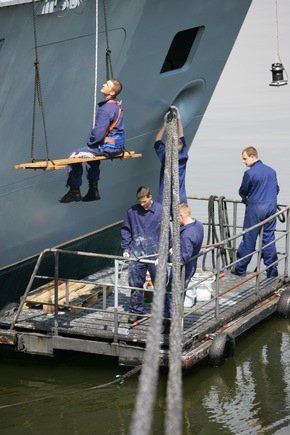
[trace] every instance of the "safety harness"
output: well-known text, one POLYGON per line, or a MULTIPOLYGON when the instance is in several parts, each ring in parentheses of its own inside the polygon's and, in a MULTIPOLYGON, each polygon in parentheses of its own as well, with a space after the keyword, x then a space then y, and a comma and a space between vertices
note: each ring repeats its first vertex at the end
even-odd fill
POLYGON ((123 108, 119 105, 122 104, 117 100, 110 100, 105 104, 113 103, 118 105, 119 106, 118 110, 118 114, 116 118, 109 126, 105 134, 104 143, 108 144, 113 144, 113 146, 116 142, 116 138, 115 140, 112 136, 110 137, 108 136, 112 129, 115 127, 119 120, 122 112, 123 112, 123 108))

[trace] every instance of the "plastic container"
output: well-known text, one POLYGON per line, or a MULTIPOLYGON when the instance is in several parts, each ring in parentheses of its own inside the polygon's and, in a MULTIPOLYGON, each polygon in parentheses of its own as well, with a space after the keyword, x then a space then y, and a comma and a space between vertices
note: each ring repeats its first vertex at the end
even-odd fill
POLYGON ((207 301, 211 299, 213 290, 212 285, 215 280, 215 276, 211 272, 205 271, 197 271, 192 278, 188 288, 186 291, 184 301, 184 308, 190 308, 197 302, 207 301), (208 275, 208 277, 205 281, 205 279, 208 275))
POLYGON ((196 287, 190 284, 187 290, 186 291, 184 301, 184 307, 187 308, 191 308, 196 302, 196 287))
POLYGON ((152 302, 153 298, 153 294, 154 288, 149 271, 147 271, 146 276, 146 280, 144 284, 143 283, 144 293, 144 301, 150 303, 152 302), (146 290, 148 289, 149 291, 146 290))

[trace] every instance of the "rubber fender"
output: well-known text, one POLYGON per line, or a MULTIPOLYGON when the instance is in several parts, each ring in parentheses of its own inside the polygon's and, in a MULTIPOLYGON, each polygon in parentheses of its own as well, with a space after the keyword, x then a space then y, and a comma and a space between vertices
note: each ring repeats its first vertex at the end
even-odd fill
POLYGON ((209 362, 210 366, 217 367, 223 364, 225 358, 233 357, 235 349, 235 339, 233 335, 226 332, 222 332, 217 335, 213 340, 209 350, 209 362))
POLYGON ((0 311, 0 317, 8 317, 12 315, 18 310, 19 304, 15 302, 11 302, 4 306, 0 311))
POLYGON ((280 297, 279 300, 277 307, 277 312, 278 316, 286 318, 288 318, 290 314, 290 287, 287 287, 280 297))

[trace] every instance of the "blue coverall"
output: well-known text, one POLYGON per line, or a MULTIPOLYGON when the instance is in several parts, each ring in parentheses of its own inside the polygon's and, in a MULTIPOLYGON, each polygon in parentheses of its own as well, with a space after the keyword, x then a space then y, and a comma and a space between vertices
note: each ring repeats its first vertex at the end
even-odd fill
MULTIPOLYGON (((203 226, 196 218, 193 222, 180 226, 180 247, 181 263, 185 265, 185 283, 184 287, 185 289, 189 286, 190 281, 196 270, 197 264, 197 258, 188 263, 187 263, 189 259, 197 255, 200 251, 202 244, 204 235, 204 231, 203 226)), ((172 277, 170 276, 165 299, 164 317, 169 318, 171 317, 171 291, 172 277)))
MULTIPOLYGON (((179 187, 180 203, 187 203, 185 184, 186 172, 186 166, 188 158, 188 154, 186 145, 184 137, 179 137, 183 145, 181 150, 178 154, 179 174, 179 187)), ((165 155, 165 145, 163 141, 159 140, 155 142, 154 147, 157 155, 161 163, 159 186, 158 202, 162 203, 164 186, 164 177, 165 155)))
MULTIPOLYGON (((125 140, 123 110, 118 101, 114 98, 108 98, 98 104, 99 108, 96 116, 95 125, 91 132, 87 142, 87 146, 77 149, 71 154, 84 153, 89 153, 96 156, 101 155, 108 157, 113 157, 123 152, 125 140), (107 135, 108 129, 117 118, 119 114, 119 109, 121 109, 119 120, 107 135), (104 142, 105 136, 114 141, 112 142, 104 142)), ((82 163, 76 163, 72 165, 69 165, 67 185, 74 188, 79 188, 82 183, 83 168, 82 163)), ((86 163, 87 179, 90 181, 98 181, 100 174, 100 161, 90 161, 86 163)))
MULTIPOLYGON (((158 253, 162 213, 162 205, 153 201, 151 207, 146 211, 141 205, 137 204, 129 208, 125 216, 121 230, 121 235, 122 239, 121 244, 122 250, 129 252, 131 257, 137 256, 137 258, 158 253)), ((129 262, 128 273, 129 286, 141 288, 146 280, 146 275, 148 269, 153 283, 154 284, 156 273, 156 267, 153 263, 133 262, 129 262)), ((132 289, 128 309, 132 312, 138 314, 144 313, 144 292, 132 289)), ((150 257, 150 260, 154 260, 158 257, 150 257)))
MULTIPOLYGON (((279 190, 276 173, 273 169, 258 160, 244 173, 242 183, 239 190, 239 195, 246 200, 246 207, 243 228, 244 230, 264 220, 277 212, 277 197, 279 190)), ((244 235, 237 251, 237 259, 241 258, 255 250, 256 241, 260 231, 258 228, 244 235)), ((276 218, 265 224, 263 233, 262 246, 264 246, 275 239, 276 218)), ((268 266, 278 260, 275 243, 262 250, 262 258, 265 265, 268 266)), ((245 274, 247 267, 251 260, 252 255, 236 263, 235 270, 240 275, 245 274)), ((277 263, 267 269, 267 277, 277 276, 277 263)))

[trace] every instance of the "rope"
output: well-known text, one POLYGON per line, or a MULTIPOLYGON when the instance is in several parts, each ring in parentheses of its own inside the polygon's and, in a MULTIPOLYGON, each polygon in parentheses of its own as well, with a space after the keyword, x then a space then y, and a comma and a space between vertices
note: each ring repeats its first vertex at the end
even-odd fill
MULTIPOLYGON (((215 220, 214 201, 219 197, 212 195, 209 197, 208 206, 208 230, 207 245, 214 244, 218 242, 219 242, 216 230, 215 220)), ((211 251, 212 259, 212 265, 213 269, 215 269, 215 265, 214 250, 211 251)), ((202 267, 203 269, 207 268, 205 266, 207 254, 206 252, 204 256, 203 255, 202 267)))
MULTIPOLYGON (((67 392, 62 392, 61 394, 62 396, 74 394, 80 394, 81 392, 95 390, 95 389, 99 389, 106 388, 113 385, 117 383, 119 384, 123 382, 126 378, 128 378, 137 373, 141 370, 141 365, 135 367, 131 370, 125 374, 121 376, 118 376, 116 380, 101 385, 84 388, 79 388, 79 386, 76 390, 67 392)), ((9 408, 18 406, 25 405, 35 402, 52 399, 60 396, 58 395, 49 395, 51 396, 47 396, 39 398, 26 401, 18 402, 13 404, 5 405, 0 406, 0 409, 9 408)))
MULTIPOLYGON (((275 4, 276 20, 276 42, 277 50, 276 59, 276 63, 282 63, 280 56, 279 49, 279 34, 278 17, 278 2, 279 1, 275 0, 275 4)), ((288 82, 288 75, 286 70, 284 68, 284 71, 288 82)))
POLYGON ((277 55, 276 61, 277 63, 281 62, 280 58, 279 49, 279 36, 278 19, 278 5, 277 0, 275 0, 275 4, 276 20, 276 37, 277 55))
POLYGON ((106 43, 106 79, 108 80, 111 78, 113 78, 113 74, 111 56, 111 51, 109 47, 108 27, 107 21, 107 17, 106 0, 103 0, 104 18, 105 27, 106 43))
POLYGON ((167 130, 167 143, 172 143, 171 175, 172 179, 172 211, 173 219, 172 226, 173 234, 172 236, 174 248, 172 254, 172 307, 170 337, 169 364, 169 375, 167 385, 165 432, 168 435, 181 435, 182 396, 182 383, 181 360, 181 297, 180 293, 181 285, 180 273, 181 269, 180 252, 180 242, 179 197, 179 176, 178 153, 178 134, 177 119, 176 115, 168 125, 167 130))
MULTIPOLYGON (((208 229, 207 246, 213 246, 218 244, 222 241, 230 238, 229 221, 228 215, 227 204, 224 196, 218 197, 213 195, 209 197, 208 206, 208 229), (215 209, 214 209, 216 199, 218 202, 218 224, 220 232, 220 238, 218 237, 217 230, 217 226, 215 220, 215 209)), ((223 267, 225 267, 235 260, 234 255, 234 250, 232 246, 231 241, 227 241, 227 244, 220 244, 220 254, 222 262, 223 267)), ((214 254, 214 250, 211 251, 212 257, 212 266, 214 270, 216 267, 216 262, 214 254)), ((207 268, 205 266, 207 253, 205 253, 203 257, 202 266, 203 270, 207 268)))
POLYGON ((31 162, 34 162, 34 153, 35 131, 36 105, 36 101, 38 100, 38 103, 41 109, 42 118, 44 135, 45 139, 46 153, 46 161, 51 161, 49 157, 48 143, 46 126, 45 119, 41 85, 39 64, 38 51, 37 31, 36 22, 36 13, 35 0, 32 0, 33 18, 34 42, 35 56, 35 60, 34 64, 35 68, 35 79, 34 94, 33 115, 32 130, 31 153, 31 162))
POLYGON ((94 125, 96 116, 97 98, 97 91, 98 71, 98 0, 96 0, 96 15, 95 22, 96 26, 95 45, 95 72, 94 91, 94 100, 93 119, 93 127, 94 125))
MULTIPOLYGON (((228 214, 227 203, 224 196, 220 196, 218 200, 219 208, 219 216, 220 236, 222 241, 231 238, 228 214)), ((221 253, 223 260, 224 267, 228 265, 235 260, 233 247, 231 241, 227 241, 227 245, 221 246, 221 253)))
MULTIPOLYGON (((164 184, 162 216, 158 258, 159 258, 155 283, 154 282, 155 289, 151 317, 151 321, 141 374, 139 380, 139 385, 136 406, 133 415, 130 434, 135 435, 149 435, 153 417, 153 404, 155 400, 158 378, 162 320, 162 316, 164 309, 164 303, 167 274, 167 262, 169 242, 170 220, 172 147, 174 141, 172 139, 172 129, 177 127, 176 120, 171 124, 172 119, 168 119, 167 126, 167 134, 168 140, 166 144, 164 179, 164 184)), ((173 384, 175 381, 177 389, 181 382, 181 373, 177 375, 173 367, 177 367, 181 365, 181 359, 178 355, 178 346, 174 350, 176 340, 175 338, 179 331, 176 318, 178 311, 176 307, 176 301, 174 296, 173 301, 173 312, 171 333, 173 335, 170 339, 170 357, 176 350, 179 361, 177 365, 175 361, 170 368, 168 387, 168 391, 172 394, 173 384)), ((181 393, 175 395, 170 399, 175 400, 175 404, 168 398, 168 405, 170 410, 166 417, 166 427, 169 432, 175 435, 181 434, 179 429, 181 418, 179 414, 181 407, 181 393), (174 430, 171 432, 171 423, 174 430)), ((177 197, 173 205, 175 210, 174 215, 174 219, 176 219, 176 210, 178 202, 178 194, 179 188, 176 188, 175 182, 173 182, 174 193, 177 197)), ((174 274, 180 276, 180 266, 172 264, 174 274)), ((175 257, 179 254, 178 243, 173 247, 177 250, 175 257)), ((176 288, 180 288, 175 280, 173 284, 176 288)), ((176 236, 176 228, 173 235, 176 236)), ((179 210, 178 212, 178 223, 179 221, 179 210)))

